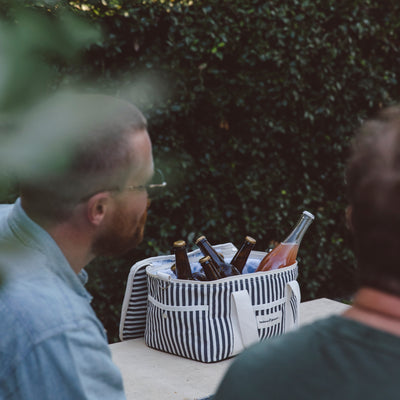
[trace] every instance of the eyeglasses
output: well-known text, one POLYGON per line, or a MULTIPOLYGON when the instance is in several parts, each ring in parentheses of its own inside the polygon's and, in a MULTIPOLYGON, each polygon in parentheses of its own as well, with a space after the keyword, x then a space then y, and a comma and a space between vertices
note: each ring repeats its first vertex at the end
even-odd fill
POLYGON ((128 186, 120 190, 137 191, 147 191, 148 194, 150 198, 153 198, 160 194, 160 189, 167 187, 167 183, 161 170, 157 168, 154 172, 154 174, 150 183, 144 185, 134 186, 128 186))
POLYGON ((167 187, 167 183, 161 170, 160 169, 156 169, 151 180, 148 184, 136 186, 131 185, 123 188, 114 187, 114 188, 99 190, 91 194, 81 198, 80 202, 86 201, 94 195, 103 191, 108 191, 121 192, 125 190, 132 191, 146 191, 149 197, 153 199, 158 197, 163 188, 167 187))

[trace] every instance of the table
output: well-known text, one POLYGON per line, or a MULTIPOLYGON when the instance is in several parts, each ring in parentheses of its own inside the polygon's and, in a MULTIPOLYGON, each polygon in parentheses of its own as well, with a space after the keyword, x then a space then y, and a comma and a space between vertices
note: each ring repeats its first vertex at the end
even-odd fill
MULTIPOLYGON (((145 343, 143 338, 110 344, 113 360, 120 370, 123 376, 126 394, 128 400, 138 399, 143 400, 192 400, 204 397, 214 393, 224 373, 234 358, 209 364, 191 360, 149 348, 145 343)), ((344 312, 349 306, 345 304, 325 298, 300 303, 300 326, 328 316, 344 312)))

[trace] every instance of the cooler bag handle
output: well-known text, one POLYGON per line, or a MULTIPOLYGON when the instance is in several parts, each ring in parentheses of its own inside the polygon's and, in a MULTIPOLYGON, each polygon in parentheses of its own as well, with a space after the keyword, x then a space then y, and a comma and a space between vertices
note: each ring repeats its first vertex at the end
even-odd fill
POLYGON ((297 281, 293 280, 294 281, 290 281, 286 284, 285 293, 286 300, 285 313, 285 332, 287 332, 296 328, 297 328, 299 321, 299 311, 301 296, 299 285, 297 281))
MULTIPOLYGON (((236 291, 231 293, 231 317, 234 336, 234 341, 232 355, 238 354, 240 351, 254 343, 259 341, 258 326, 253 306, 249 294, 247 290, 236 291)), ((287 283, 285 289, 285 299, 282 299, 285 304, 285 332, 295 329, 298 325, 298 317, 301 294, 297 280, 294 280, 287 283)))
POLYGON ((259 339, 256 317, 253 308, 249 294, 247 290, 243 290, 239 291, 231 292, 231 312, 232 326, 234 335, 233 354, 236 354, 246 347, 260 340, 259 339))

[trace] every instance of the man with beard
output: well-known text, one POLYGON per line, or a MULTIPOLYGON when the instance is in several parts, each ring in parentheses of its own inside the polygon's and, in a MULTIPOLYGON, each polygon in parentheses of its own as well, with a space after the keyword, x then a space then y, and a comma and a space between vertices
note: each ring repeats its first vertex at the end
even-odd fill
POLYGON ((20 174, 20 196, 14 205, 0 205, 0 265, 3 282, 0 290, 0 399, 125 399, 121 375, 112 361, 104 329, 90 305, 91 297, 84 287, 88 276, 83 269, 95 256, 121 254, 133 248, 142 240, 148 205, 147 185, 153 174, 152 149, 145 118, 137 108, 127 102, 106 96, 94 95, 79 95, 70 93, 56 96, 37 108, 27 120, 21 132, 22 137, 27 132, 37 138, 44 137, 44 132, 52 132, 57 137, 40 144, 53 153, 52 168, 40 168, 36 165, 20 174))

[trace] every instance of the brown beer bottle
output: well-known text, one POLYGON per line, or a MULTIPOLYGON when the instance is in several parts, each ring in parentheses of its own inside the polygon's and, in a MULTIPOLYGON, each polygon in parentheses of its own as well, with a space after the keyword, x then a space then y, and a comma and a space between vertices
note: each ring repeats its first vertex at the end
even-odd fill
POLYGON ((175 272, 178 279, 189 280, 193 280, 193 277, 186 249, 186 242, 182 240, 178 240, 173 243, 173 252, 175 255, 175 272))
POLYGON ((226 277, 236 275, 240 275, 240 272, 233 266, 224 262, 215 250, 208 241, 205 236, 201 236, 195 242, 202 252, 204 256, 209 256, 214 263, 218 266, 218 271, 221 277, 226 277))
POLYGON ((267 254, 262 260, 255 272, 272 270, 285 267, 293 264, 296 260, 299 246, 304 235, 314 219, 314 215, 305 210, 294 228, 287 238, 267 254))
POLYGON ((217 274, 218 279, 220 279, 224 277, 222 273, 221 274, 220 269, 218 265, 210 258, 210 264, 215 272, 216 276, 217 274))
POLYGON ((211 259, 209 256, 205 256, 200 259, 199 262, 202 266, 203 269, 206 276, 209 281, 220 279, 221 277, 218 272, 218 271, 213 264, 211 259))
POLYGON ((242 273, 243 269, 246 264, 246 263, 251 251, 254 247, 257 241, 249 236, 246 236, 244 241, 242 245, 231 260, 231 265, 235 266, 237 270, 241 273, 242 273))

